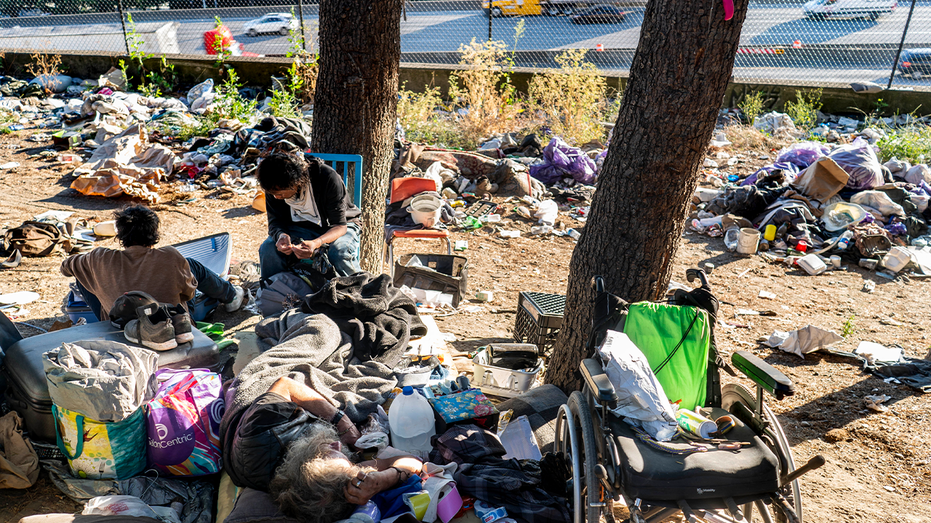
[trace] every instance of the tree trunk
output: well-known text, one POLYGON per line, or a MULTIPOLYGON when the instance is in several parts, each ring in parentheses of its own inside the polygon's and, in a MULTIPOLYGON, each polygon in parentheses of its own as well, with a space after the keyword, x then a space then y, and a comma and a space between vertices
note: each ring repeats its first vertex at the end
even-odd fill
POLYGON ((571 259, 565 314, 546 380, 568 392, 580 388, 579 361, 586 357, 584 345, 589 335, 594 294, 589 283, 594 275, 604 276, 607 290, 631 302, 658 299, 664 295, 683 230, 688 204, 697 184, 696 174, 705 154, 731 73, 748 0, 735 0, 734 18, 725 22, 722 0, 650 0, 646 7, 639 44, 631 66, 630 76, 586 226, 571 259))
POLYGON ((398 71, 400 56, 400 20, 402 0, 321 0, 319 10, 320 68, 314 98, 313 133, 311 147, 314 152, 358 154, 363 157, 361 264, 363 269, 376 274, 382 272, 385 202, 392 159, 398 87, 398 71))

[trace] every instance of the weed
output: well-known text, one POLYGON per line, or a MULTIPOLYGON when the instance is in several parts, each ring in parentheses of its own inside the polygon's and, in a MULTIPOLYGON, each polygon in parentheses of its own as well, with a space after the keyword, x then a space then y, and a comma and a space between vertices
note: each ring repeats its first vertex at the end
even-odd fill
POLYGON ((559 72, 545 73, 534 76, 529 83, 528 92, 530 98, 545 116, 547 124, 554 134, 559 135, 569 143, 580 145, 593 140, 603 140, 605 133, 603 122, 608 109, 607 94, 607 83, 594 64, 584 61, 587 50, 583 49, 566 50, 555 58, 560 67, 559 72))
POLYGON ((796 101, 787 101, 785 105, 785 112, 790 116, 797 127, 807 131, 814 127, 817 120, 817 114, 822 106, 822 88, 804 94, 800 91, 796 91, 796 101))
POLYGON ((746 94, 743 98, 737 105, 745 117, 749 125, 753 125, 756 118, 763 113, 764 99, 763 101, 764 93, 760 91, 758 91, 752 94, 746 94))
POLYGON ((155 55, 147 53, 142 49, 144 42, 137 32, 135 23, 131 14, 127 14, 127 24, 126 41, 129 52, 130 64, 120 59, 119 65, 125 79, 127 89, 132 89, 135 75, 130 74, 130 67, 136 68, 139 77, 136 86, 145 96, 158 97, 173 90, 177 79, 174 70, 174 64, 167 63, 166 57, 162 56, 158 66, 158 70, 146 70, 145 61, 155 57, 155 55))
POLYGON ((842 327, 842 334, 841 332, 842 337, 847 338, 853 333, 854 327, 854 322, 855 314, 851 314, 849 318, 845 322, 842 327))
POLYGON ((459 50, 461 55, 460 64, 463 68, 450 75, 449 81, 450 85, 449 94, 455 108, 462 109, 460 123, 464 142, 474 145, 480 139, 496 132, 509 131, 520 126, 518 121, 524 110, 523 105, 517 101, 517 92, 515 86, 511 85, 504 42, 496 41, 477 43, 474 38, 469 45, 463 44, 459 50))
POLYGON ((926 162, 931 156, 931 126, 917 124, 901 129, 886 129, 886 135, 878 143, 880 159, 887 161, 893 157, 902 160, 906 160, 914 164, 926 162))
POLYGON ((247 122, 254 116, 257 106, 257 102, 253 100, 247 100, 239 93, 239 89, 242 87, 235 69, 231 68, 221 69, 221 73, 225 72, 227 78, 222 84, 217 87, 214 108, 210 115, 217 120, 224 118, 239 120, 243 122, 247 122))
POLYGON ((431 84, 423 93, 417 93, 406 89, 406 83, 400 88, 397 110, 399 119, 405 130, 406 138, 411 141, 434 144, 441 144, 448 147, 462 147, 466 145, 462 140, 458 127, 448 111, 440 111, 445 108, 440 92, 440 88, 431 84))

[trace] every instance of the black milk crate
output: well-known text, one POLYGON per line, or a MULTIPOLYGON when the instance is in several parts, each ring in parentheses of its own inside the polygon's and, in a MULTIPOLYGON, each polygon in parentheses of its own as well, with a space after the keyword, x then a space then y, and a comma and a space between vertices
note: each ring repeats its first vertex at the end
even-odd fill
POLYGON ((520 292, 515 323, 514 340, 519 343, 528 343, 535 344, 542 355, 548 356, 554 346, 558 332, 563 320, 565 305, 565 295, 534 292, 520 292))

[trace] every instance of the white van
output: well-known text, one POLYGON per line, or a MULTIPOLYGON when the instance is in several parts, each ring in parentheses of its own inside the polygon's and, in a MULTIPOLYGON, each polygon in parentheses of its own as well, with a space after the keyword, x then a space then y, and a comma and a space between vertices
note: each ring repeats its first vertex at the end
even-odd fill
POLYGON ((810 0, 803 5, 805 16, 811 19, 863 18, 870 19, 875 19, 884 14, 891 13, 897 6, 897 0, 810 0))

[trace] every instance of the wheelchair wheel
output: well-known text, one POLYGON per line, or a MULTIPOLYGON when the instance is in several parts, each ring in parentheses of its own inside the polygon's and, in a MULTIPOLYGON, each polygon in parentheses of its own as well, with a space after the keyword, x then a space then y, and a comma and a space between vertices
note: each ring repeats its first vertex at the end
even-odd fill
POLYGON ((562 406, 557 417, 555 440, 555 451, 564 453, 571 470, 572 485, 569 494, 572 507, 573 523, 598 523, 601 514, 602 500, 601 484, 595 473, 597 457, 593 419, 582 392, 576 391, 570 395, 567 404, 562 406))
MULTIPOLYGON (((775 503, 771 506, 759 501, 745 507, 744 513, 749 522, 762 521, 774 521, 782 523, 803 523, 801 494, 797 479, 779 489, 786 503, 794 512, 794 517, 775 503), (754 512, 758 512, 760 517, 754 518, 754 512)), ((788 440, 777 418, 768 406, 763 403, 763 420, 767 423, 760 437, 776 456, 780 464, 780 474, 785 475, 795 471, 795 466, 788 440)), ((752 418, 752 414, 757 411, 757 397, 741 384, 726 384, 722 389, 722 408, 735 415, 746 424, 752 426, 757 425, 752 418)))

